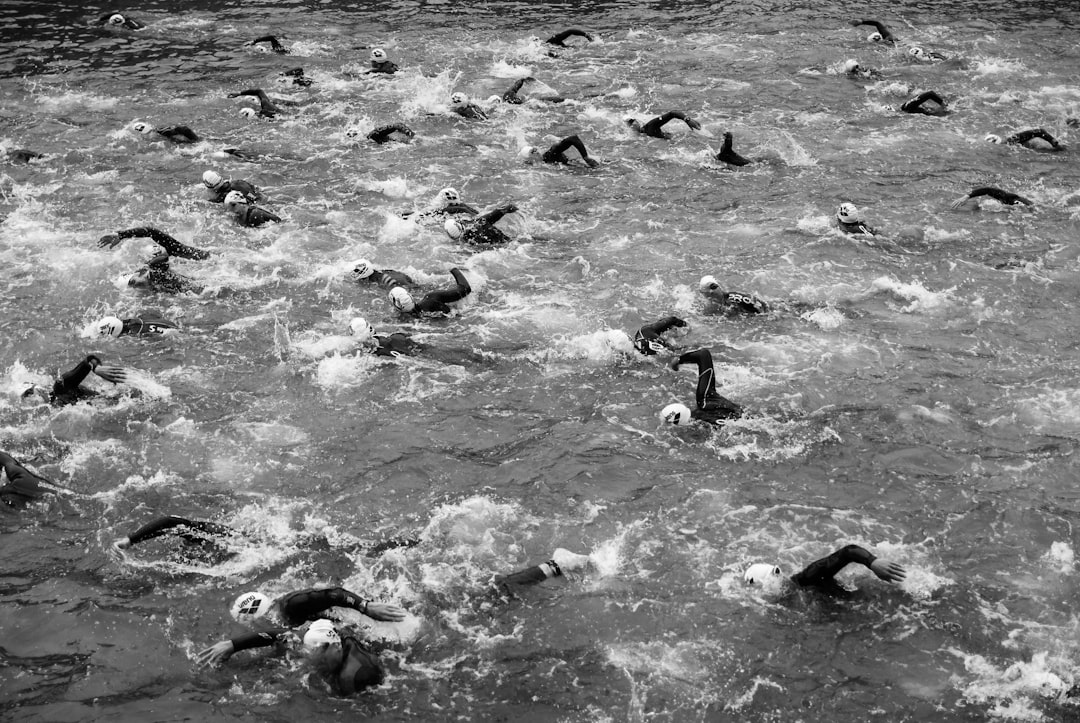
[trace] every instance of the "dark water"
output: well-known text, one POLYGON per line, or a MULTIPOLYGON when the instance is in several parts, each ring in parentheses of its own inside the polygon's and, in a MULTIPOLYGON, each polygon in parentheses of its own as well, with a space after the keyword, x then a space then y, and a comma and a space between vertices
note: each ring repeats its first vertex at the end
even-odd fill
POLYGON ((0 446, 73 493, 4 520, 0 578, 0 691, 6 719, 22 721, 307 719, 580 721, 877 720, 1070 720, 1078 714, 1066 693, 1077 680, 1076 453, 1080 430, 1075 152, 1049 154, 984 143, 983 136, 1040 126, 1073 144, 1065 118, 1080 116, 1076 7, 1057 3, 901 3, 874 10, 902 42, 896 50, 866 42, 865 5, 833 3, 152 3, 124 9, 148 27, 138 32, 89 27, 108 8, 11 2, 0 5, 0 147, 48 154, 30 165, 5 163, 0 178, 0 260, 3 266, 0 446), (349 701, 308 686, 298 660, 243 652, 217 671, 195 669, 194 653, 240 631, 226 611, 238 592, 338 585, 405 606, 412 616, 400 626, 346 619, 387 640, 387 685, 349 701), (631 355, 628 332, 672 312, 692 325, 681 344, 713 348, 722 392, 751 411, 718 433, 661 427, 658 409, 692 399, 694 376, 631 355), (850 541, 906 566, 907 581, 890 587, 859 567, 843 575, 861 593, 855 599, 779 598, 743 586, 746 564, 772 561, 790 572, 850 541), (345 278, 359 257, 441 286, 457 264, 477 290, 450 319, 403 324, 381 293, 345 278), (446 185, 480 208, 512 197, 522 209, 501 224, 516 242, 474 254, 397 214, 426 203, 446 185), (152 253, 147 240, 99 250, 102 234, 149 224, 215 253, 209 261, 175 263, 208 291, 173 297, 131 292, 122 280, 152 253), (169 512, 228 523, 249 538, 220 566, 176 558, 176 541, 151 542, 118 559, 110 544, 150 519, 169 512), (96 403, 52 410, 19 397, 91 351, 141 373, 96 403), (484 358, 459 364, 355 356, 347 325, 352 317, 484 358), (205 200, 199 177, 208 168, 258 184, 285 223, 245 230, 205 200), (557 546, 591 554, 591 569, 498 604, 486 593, 491 576, 546 559, 557 546), (447 96, 459 89, 482 101, 529 74, 570 101, 495 107, 484 125, 447 114, 447 96), (151 311, 179 320, 185 331, 169 339, 97 341, 79 335, 91 320, 151 311), (709 316, 695 289, 706 273, 777 308, 764 319, 709 316), (578 132, 603 167, 524 167, 515 155, 523 143, 544 145, 578 132), (229 93, 251 86, 294 98, 304 105, 274 122, 243 119, 229 93), (622 121, 681 108, 703 123, 699 135, 673 124, 669 143, 631 134, 622 121), (1031 197, 1038 209, 950 207, 950 200, 983 183, 1031 197), (830 218, 848 200, 894 242, 871 244, 837 233, 830 218), (924 88, 941 91, 955 111, 946 119, 898 115, 894 107, 924 88), (132 121, 191 125, 205 141, 178 147, 130 131, 132 121), (346 132, 405 121, 418 135, 409 146, 354 143, 346 132), (550 57, 531 40, 574 25, 601 35, 550 57), (731 172, 708 161, 730 130, 741 153, 767 162, 731 172), (376 44, 403 68, 393 79, 358 78, 376 44), (406 532, 424 543, 371 559, 357 551, 406 532), (884 72, 880 82, 853 82, 839 73, 847 57, 884 72), (243 46, 270 31, 294 50, 284 57, 243 46), (307 90, 281 84, 279 72, 300 65, 316 82, 307 90), (922 66, 905 53, 913 43, 955 58, 922 66), (249 164, 220 152, 237 146, 267 155, 249 164))

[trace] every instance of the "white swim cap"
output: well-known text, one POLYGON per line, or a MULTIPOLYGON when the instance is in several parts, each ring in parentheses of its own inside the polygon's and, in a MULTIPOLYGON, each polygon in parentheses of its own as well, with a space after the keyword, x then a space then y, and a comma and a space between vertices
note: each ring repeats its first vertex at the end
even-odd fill
POLYGON ((859 210, 853 203, 842 203, 838 208, 836 214, 837 219, 843 223, 857 223, 859 220, 859 210))
POLYGON ((464 234, 464 227, 460 222, 455 219, 448 219, 444 224, 444 230, 449 237, 453 240, 457 240, 464 234))
POLYGON ((248 204, 248 200, 240 191, 232 190, 225 196, 224 203, 225 208, 231 212, 238 210, 239 206, 248 204))
POLYGON ((106 337, 117 338, 121 335, 123 328, 123 324, 122 320, 114 316, 108 316, 101 319, 96 323, 97 331, 97 335, 101 337, 106 337))
POLYGON ((781 575, 781 571, 778 566, 762 563, 756 563, 749 566, 744 573, 744 581, 749 584, 761 584, 773 577, 781 575))
POLYGON ((867 36, 867 40, 870 42, 879 42, 883 40, 882 34, 876 31, 867 36))
POLYGON ((848 59, 844 65, 844 72, 848 73, 855 72, 861 69, 859 64, 857 60, 853 59, 848 59))
POLYGON ((440 190, 436 198, 436 201, 442 204, 456 203, 460 201, 460 196, 457 190, 452 187, 447 187, 440 190))
POLYGON ((241 117, 254 117, 257 113, 255 109, 248 106, 246 106, 241 108, 238 112, 241 117))
POLYGON ((663 422, 679 426, 690 424, 692 420, 691 411, 688 407, 680 403, 672 403, 663 408, 660 415, 663 422))
POLYGON ((521 149, 518 153, 518 157, 524 160, 528 159, 535 155, 539 155, 539 150, 536 146, 528 145, 521 149))
POLYGON ((987 142, 991 143, 998 144, 1002 143, 1002 139, 1001 136, 994 134, 987 134, 984 139, 987 142))
POLYGON ((371 51, 370 57, 372 62, 382 63, 387 61, 387 54, 382 48, 376 48, 371 51))
POLYGON ((203 173, 202 180, 205 186, 212 189, 222 183, 223 179, 218 173, 212 170, 208 170, 203 173))
POLYGON ((363 317, 355 317, 350 322, 350 328, 352 335, 362 342, 374 337, 375 333, 375 329, 363 317))
POLYGON ((123 15, 117 13, 110 16, 108 20, 109 24, 116 25, 122 25, 125 23, 125 19, 123 15))
POLYGON ((394 307, 400 311, 407 313, 412 312, 415 308, 415 303, 410 293, 402 287, 398 286, 391 289, 389 293, 389 297, 394 307))
POLYGON ((352 273, 353 278, 358 280, 368 278, 373 274, 375 270, 371 263, 365 259, 358 259, 355 263, 352 273))
POLYGON ((247 623, 260 619, 268 613, 272 603, 269 597, 259 592, 247 592, 236 598, 230 610, 230 614, 236 622, 247 623))
POLYGON ((134 123, 131 127, 134 131, 142 134, 146 134, 150 133, 154 128, 148 123, 139 121, 134 123))
POLYGON ((451 95, 450 100, 451 104, 456 106, 459 105, 465 105, 468 101, 468 97, 465 93, 461 92, 455 92, 451 95))
POLYGON ((699 282, 699 290, 703 292, 715 290, 721 287, 718 282, 712 275, 706 275, 701 278, 699 282))
POLYGON ((341 642, 341 637, 334 627, 333 623, 328 620, 320 619, 311 623, 303 638, 303 647, 309 652, 324 645, 337 644, 341 642))
POLYGON ((909 48, 908 53, 909 55, 918 59, 922 59, 926 56, 922 48, 917 46, 909 48))

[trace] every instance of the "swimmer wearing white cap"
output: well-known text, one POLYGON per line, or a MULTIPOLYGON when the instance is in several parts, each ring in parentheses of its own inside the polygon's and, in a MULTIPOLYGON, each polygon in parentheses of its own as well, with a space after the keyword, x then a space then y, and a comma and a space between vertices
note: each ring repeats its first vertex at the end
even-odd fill
POLYGON ((350 323, 350 330, 353 336, 359 343, 362 351, 378 356, 397 358, 403 356, 416 356, 421 355, 435 359, 444 363, 461 365, 475 362, 484 363, 487 358, 468 349, 441 348, 415 341, 404 333, 379 334, 363 317, 354 317, 350 323))
POLYGON ((376 48, 371 51, 370 58, 370 67, 366 73, 387 74, 395 74, 399 69, 397 65, 389 60, 387 54, 383 48, 376 48))
POLYGON ((1054 152, 1065 151, 1066 147, 1058 142, 1055 138, 1042 128, 1036 128, 1018 132, 1003 139, 1001 135, 989 134, 983 139, 987 142, 998 144, 1020 145, 1035 150, 1050 151, 1054 152), (1034 140, 1039 140, 1049 144, 1051 148, 1047 149, 1039 144, 1032 146, 1027 145, 1034 140))
POLYGON ((843 72, 850 77, 856 77, 878 79, 882 77, 880 72, 875 69, 866 67, 861 64, 855 59, 848 59, 843 66, 843 72))
POLYGON ((366 137, 378 144, 382 144, 393 141, 405 143, 411 141, 415 135, 414 132, 403 123, 395 123, 378 127, 368 133, 366 137))
POLYGON ((949 114, 948 104, 936 91, 926 91, 906 101, 899 107, 899 111, 912 114, 919 114, 933 116, 943 116, 949 114), (931 102, 935 105, 926 106, 926 102, 931 102))
POLYGON ((459 301, 469 295, 472 291, 470 283, 459 268, 455 267, 450 270, 455 282, 454 287, 429 292, 422 297, 420 301, 416 302, 408 290, 400 286, 396 286, 391 289, 388 295, 392 305, 400 312, 416 316, 423 314, 449 314, 452 310, 449 304, 459 301))
POLYGON ((280 42, 276 36, 272 35, 264 35, 249 42, 247 45, 251 46, 255 46, 262 42, 266 42, 270 43, 272 51, 279 54, 287 54, 291 51, 284 46, 280 42))
POLYGON ((1034 203, 1030 200, 1017 194, 994 187, 977 187, 951 204, 952 209, 958 208, 971 200, 985 197, 993 199, 1004 205, 1016 205, 1021 204, 1030 207, 1034 207, 1034 203))
POLYGON ((172 126, 164 128, 156 128, 152 124, 142 121, 136 121, 130 126, 131 130, 143 135, 147 135, 155 133, 177 144, 183 144, 196 143, 200 141, 200 137, 191 129, 187 126, 181 125, 172 126))
POLYGON ((50 481, 29 471, 17 460, 5 452, 0 451, 0 465, 6 476, 6 483, 0 487, 0 506, 10 509, 21 509, 47 495, 55 492, 56 488, 50 481))
POLYGON ((948 60, 948 57, 936 51, 926 51, 922 47, 914 46, 907 50, 909 56, 918 61, 923 62, 939 62, 948 60))
POLYGON ((220 174, 213 170, 206 170, 202 177, 203 184, 211 191, 213 195, 210 200, 215 203, 223 203, 229 192, 237 191, 243 194, 252 204, 263 200, 263 196, 257 187, 247 181, 235 179, 224 179, 220 174))
POLYGON ((635 349, 642 355, 651 356, 663 353, 675 352, 677 349, 666 339, 661 335, 676 329, 681 329, 685 333, 689 327, 685 321, 675 316, 668 316, 639 328, 634 337, 633 342, 635 349))
POLYGON ((298 106, 299 102, 277 98, 276 103, 260 88, 253 88, 237 92, 229 93, 226 97, 233 98, 244 96, 250 96, 255 97, 259 100, 260 106, 256 114, 265 118, 273 118, 283 111, 277 104, 288 106, 298 106))
POLYGON ((154 335, 159 336, 180 330, 176 323, 162 318, 150 317, 138 317, 123 319, 113 316, 107 316, 90 325, 91 336, 115 338, 126 335, 135 336, 154 335))
POLYGON ((303 649, 310 665, 327 683, 334 695, 347 696, 381 684, 385 677, 378 656, 354 636, 340 633, 330 620, 315 620, 309 627, 303 638, 303 649))
POLYGON ((411 286, 415 283, 412 278, 402 272, 390 269, 378 269, 369 261, 365 259, 359 259, 354 263, 354 267, 350 273, 350 278, 357 283, 371 283, 387 287, 400 286, 411 286))
POLYGON ((571 37, 582 37, 591 43, 594 39, 594 36, 585 30, 576 28, 570 28, 553 35, 544 42, 561 47, 568 47, 564 42, 571 37))
POLYGON ((144 29, 144 25, 126 16, 119 12, 114 11, 98 17, 97 24, 100 25, 135 30, 144 29))
POLYGON ((710 302, 717 306, 706 313, 717 313, 726 315, 745 314, 763 314, 768 312, 768 306, 764 301, 745 293, 724 291, 714 276, 706 275, 700 279, 698 288, 701 294, 710 302))
POLYGON ((697 408, 692 410, 680 403, 669 404, 661 412, 661 418, 664 422, 676 425, 686 425, 696 420, 719 426, 743 415, 743 407, 716 393, 715 370, 711 354, 708 349, 703 348, 694 351, 686 352, 672 361, 670 367, 676 371, 682 363, 696 363, 698 368, 698 379, 695 398, 697 408))
POLYGON ((413 211, 402 212, 401 216, 419 222, 429 218, 440 218, 448 215, 463 214, 474 216, 478 214, 478 210, 469 205, 462 202, 459 192, 454 187, 445 187, 438 192, 427 208, 419 212, 413 211))
MULTIPOLYGON (((535 78, 530 76, 516 80, 514 84, 505 92, 501 95, 501 100, 506 103, 517 105, 524 104, 524 99, 519 96, 518 93, 526 83, 535 82, 535 78)), ((551 94, 538 95, 529 96, 530 97, 549 102, 558 103, 565 101, 565 97, 551 94)))
POLYGON ((671 139, 671 135, 663 132, 662 127, 671 120, 682 120, 691 130, 701 130, 700 124, 682 111, 673 110, 651 119, 644 124, 633 118, 628 118, 624 121, 632 129, 654 138, 671 139))
POLYGON ((230 614, 237 622, 260 625, 262 630, 215 643, 198 654, 197 661, 200 665, 215 665, 223 662, 236 652, 259 647, 268 647, 283 640, 291 630, 319 617, 326 611, 336 607, 350 608, 375 620, 395 622, 403 620, 406 614, 404 609, 396 605, 369 600, 342 588, 326 588, 305 590, 291 593, 275 601, 258 591, 244 593, 237 597, 230 608, 230 614))
POLYGON ((467 94, 458 91, 451 94, 450 99, 450 110, 454 113, 466 118, 474 120, 487 120, 487 114, 481 107, 470 100, 467 94))
POLYGON ((474 245, 485 245, 490 246, 506 244, 511 241, 510 237, 494 225, 507 214, 516 212, 518 208, 514 202, 506 201, 491 210, 473 218, 462 221, 455 219, 449 219, 444 224, 444 231, 451 239, 474 245))
POLYGON ((83 380, 91 373, 114 384, 126 383, 128 371, 122 367, 103 364, 100 358, 95 355, 89 355, 73 368, 56 379, 49 396, 50 403, 57 406, 70 404, 97 396, 97 392, 80 386, 83 380))
POLYGON ((232 213, 239 224, 249 227, 258 227, 267 223, 280 222, 281 218, 266 209, 250 204, 246 196, 241 192, 233 190, 226 195, 223 204, 227 212, 232 213))
POLYGON ((201 294, 202 287, 195 284, 188 277, 172 272, 169 265, 170 256, 196 260, 203 260, 210 257, 210 252, 183 244, 171 236, 152 227, 138 227, 103 236, 97 243, 101 248, 116 248, 124 239, 148 237, 164 249, 148 261, 146 266, 128 277, 128 285, 134 287, 149 288, 156 291, 173 292, 193 291, 201 294))
POLYGON ((744 166, 753 163, 753 161, 741 156, 733 150, 733 137, 731 132, 725 132, 723 137, 724 139, 721 150, 716 154, 715 158, 730 165, 739 166, 744 166))
MULTIPOLYGON (((867 567, 879 578, 887 582, 894 583, 903 581, 906 577, 906 570, 897 563, 875 556, 859 545, 850 544, 837 550, 828 556, 813 562, 789 579, 800 587, 811 587, 830 594, 841 596, 849 596, 851 592, 836 582, 835 577, 846 565, 854 563, 867 567)), ((782 570, 777 566, 763 563, 756 563, 749 566, 744 573, 744 581, 748 584, 775 590, 783 584, 782 570)))
POLYGON ((869 235, 873 236, 878 234, 876 230, 862 222, 859 209, 853 203, 845 202, 838 207, 835 215, 837 222, 838 228, 845 233, 854 235, 861 234, 869 235))
POLYGON ((542 152, 535 146, 526 146, 519 151, 519 157, 528 162, 542 161, 549 164, 569 164, 572 160, 566 156, 566 151, 572 148, 577 150, 585 164, 592 168, 598 167, 600 163, 590 156, 587 149, 577 134, 562 139, 542 152))
POLYGON ((895 43, 896 39, 887 28, 877 20, 867 19, 865 20, 855 20, 851 21, 851 25, 857 27, 863 25, 869 25, 875 28, 875 32, 868 36, 867 40, 871 42, 880 42, 895 43))

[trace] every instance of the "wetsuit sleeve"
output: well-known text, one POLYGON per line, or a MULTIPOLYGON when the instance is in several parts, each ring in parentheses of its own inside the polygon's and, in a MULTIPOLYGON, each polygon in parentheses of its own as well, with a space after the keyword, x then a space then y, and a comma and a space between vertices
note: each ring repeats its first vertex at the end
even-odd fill
POLYGON ((343 607, 363 612, 368 601, 356 594, 342 588, 329 588, 303 591, 290 594, 280 602, 279 606, 286 623, 290 625, 298 625, 333 607, 343 607))
POLYGON ((246 650, 263 647, 270 647, 277 643, 282 641, 284 636, 289 632, 289 628, 274 628, 264 631, 247 633, 229 640, 233 645, 234 653, 246 650))
POLYGON ((583 30, 575 28, 571 28, 560 32, 546 40, 547 43, 560 46, 565 47, 564 41, 570 37, 575 36, 583 37, 590 41, 593 41, 593 36, 589 33, 583 30))
POLYGON ((96 365, 101 363, 97 357, 91 355, 87 357, 72 369, 61 376, 54 384, 52 393, 54 398, 59 401, 66 401, 65 397, 69 397, 77 393, 80 384, 93 370, 96 365))
POLYGON ((169 255, 183 258, 199 260, 209 258, 210 252, 189 246, 180 242, 171 236, 152 227, 139 227, 118 232, 116 235, 121 239, 148 237, 164 249, 169 255))
POLYGON ((565 152, 571 148, 575 148, 583 159, 590 157, 588 151, 577 134, 564 138, 552 146, 544 153, 543 158, 546 162, 551 162, 548 156, 556 158, 564 156, 565 152))
POLYGON ((402 133, 410 138, 414 136, 414 132, 403 124, 398 123, 382 126, 370 132, 367 136, 367 138, 377 143, 381 144, 389 141, 392 134, 396 132, 402 133))
POLYGON ((1004 204, 1009 205, 1014 205, 1017 203, 1023 203, 1028 205, 1032 205, 1031 201, 1017 194, 993 187, 980 187, 972 190, 969 194, 969 198, 974 198, 978 196, 988 196, 995 199, 1004 204))
POLYGON ((476 217, 476 220, 480 222, 493 225, 500 220, 511 211, 503 206, 500 206, 476 217))
POLYGON ((791 578, 800 586, 820 585, 832 582, 834 577, 848 564, 853 563, 861 564, 869 568, 876 559, 870 552, 858 545, 848 545, 823 558, 815 561, 791 578))
POLYGON ((890 41, 894 40, 894 37, 891 33, 880 21, 872 20, 862 20, 852 21, 852 25, 856 26, 863 25, 869 25, 874 27, 881 35, 883 40, 890 41))
POLYGON ((479 211, 470 205, 462 203, 450 203, 445 208, 441 209, 443 213, 450 214, 469 214, 475 216, 479 214, 479 211))
POLYGON ((519 78, 501 97, 503 101, 513 104, 521 104, 523 100, 516 95, 522 88, 524 84, 529 78, 519 78))
POLYGON ((250 44, 253 45, 262 42, 269 42, 273 50, 280 53, 287 52, 275 36, 271 35, 265 35, 251 41, 250 44))
POLYGON ((417 305, 417 310, 423 312, 451 313, 452 309, 447 305, 465 298, 473 290, 461 270, 455 267, 451 271, 456 283, 454 288, 432 291, 425 295, 417 305))
POLYGON ((682 354, 678 360, 678 364, 689 363, 696 363, 698 367, 698 381, 695 398, 697 406, 702 409, 709 398, 717 395, 715 384, 715 371, 711 353, 708 349, 703 348, 682 354))
POLYGON ((151 521, 128 536, 129 543, 132 545, 167 534, 172 530, 178 527, 184 527, 211 535, 220 536, 226 536, 232 533, 231 529, 223 525, 205 521, 196 521, 173 515, 169 515, 151 521))
POLYGON ((258 226, 270 222, 280 222, 282 219, 275 214, 265 209, 254 207, 246 218, 247 225, 258 226))
POLYGON ((25 469, 15 458, 4 452, 0 452, 0 463, 7 477, 8 481, 0 491, 0 500, 11 506, 20 505, 30 501, 38 499, 51 491, 40 484, 43 479, 25 469))

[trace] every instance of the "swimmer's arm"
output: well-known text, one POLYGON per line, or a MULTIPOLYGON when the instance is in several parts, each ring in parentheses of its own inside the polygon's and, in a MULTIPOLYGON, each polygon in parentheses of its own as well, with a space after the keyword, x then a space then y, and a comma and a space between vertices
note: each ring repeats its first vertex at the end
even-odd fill
POLYGON ((448 204, 445 208, 441 209, 443 213, 450 214, 468 214, 474 216, 479 215, 479 210, 465 203, 456 202, 448 204))
POLYGON ((716 394, 715 387, 715 372, 711 352, 707 349, 703 348, 684 353, 672 362, 671 367, 676 370, 684 363, 696 363, 698 370, 698 381, 695 398, 698 408, 703 408, 710 397, 716 394))
POLYGON ((53 390, 54 394, 70 393, 75 392, 84 379, 101 364, 101 360, 97 357, 93 355, 88 355, 87 357, 70 370, 62 375, 56 382, 53 390))
POLYGON ((651 324, 643 326, 643 329, 647 328, 652 330, 658 334, 661 334, 673 328, 681 328, 687 326, 687 322, 675 316, 667 316, 651 324))
POLYGON ((468 280, 460 269, 456 267, 453 267, 450 272, 456 283, 457 287, 458 299, 463 298, 472 292, 471 286, 468 280))
POLYGON ((171 236, 152 227, 138 227, 107 235, 99 239, 99 247, 116 247, 123 239, 149 237, 171 255, 191 259, 205 259, 210 256, 210 252, 185 245, 171 236))
POLYGON ((220 536, 229 536, 233 531, 226 526, 211 522, 192 520, 174 515, 169 515, 154 520, 144 525, 128 536, 117 541, 114 546, 120 549, 124 549, 142 542, 162 536, 178 527, 185 527, 211 535, 220 536))
POLYGON ((246 225, 259 225, 270 222, 280 222, 282 219, 274 213, 262 208, 257 207, 252 209, 252 213, 248 217, 249 223, 246 225))
POLYGON ((48 484, 47 480, 29 471, 13 457, 5 452, 0 451, 0 463, 8 479, 9 485, 14 486, 19 494, 28 497, 38 497, 50 491, 41 487, 40 483, 44 482, 48 484))
POLYGON ((889 582, 899 582, 906 578, 906 571, 899 564, 876 557, 863 547, 856 545, 847 545, 828 556, 812 563, 791 578, 800 586, 828 584, 848 564, 852 563, 864 565, 882 580, 889 582))
POLYGON ((1033 206, 1033 202, 1028 199, 1017 194, 993 187, 980 187, 972 190, 968 195, 968 198, 974 198, 978 196, 988 196, 995 199, 1004 204, 1009 205, 1014 205, 1018 203, 1022 203, 1026 205, 1033 206))
POLYGON ((403 620, 406 614, 405 610, 399 606, 387 603, 381 603, 365 599, 358 595, 342 588, 337 588, 330 591, 336 601, 333 606, 347 607, 357 611, 375 620, 395 622, 403 620))
POLYGON ((1008 140, 1009 143, 1024 144, 1036 138, 1044 140, 1053 147, 1059 149, 1060 145, 1056 139, 1042 128, 1036 128, 1023 131, 1013 135, 1008 140))
POLYGON ((525 77, 517 80, 501 97, 504 102, 516 104, 522 103, 522 100, 516 95, 527 81, 532 80, 532 77, 525 77))
POLYGON ((402 123, 387 125, 377 128, 369 133, 367 138, 381 144, 390 140, 390 136, 395 132, 399 132, 410 138, 414 137, 414 132, 402 123))
POLYGON ((890 31, 880 22, 872 19, 865 20, 851 21, 852 26, 869 25, 874 27, 881 35, 883 40, 894 40, 894 38, 890 31))
POLYGON ((584 30, 576 28, 571 28, 560 32, 553 36, 547 39, 547 43, 560 46, 565 47, 564 41, 570 37, 575 36, 583 37, 590 41, 594 39, 591 34, 584 30))
POLYGON ((576 149, 584 161, 591 167, 599 165, 595 160, 590 157, 587 149, 584 144, 580 139, 578 135, 574 134, 563 139, 549 149, 549 153, 557 154, 561 155, 570 148, 576 149))
POLYGON ((266 35, 255 39, 250 42, 249 45, 254 45, 261 42, 270 42, 272 49, 276 52, 283 53, 287 52, 286 48, 281 44, 275 36, 271 35, 266 35))
POLYGON ((515 212, 519 209, 512 201, 506 201, 493 209, 479 216, 477 220, 490 224, 495 224, 507 214, 515 212))

